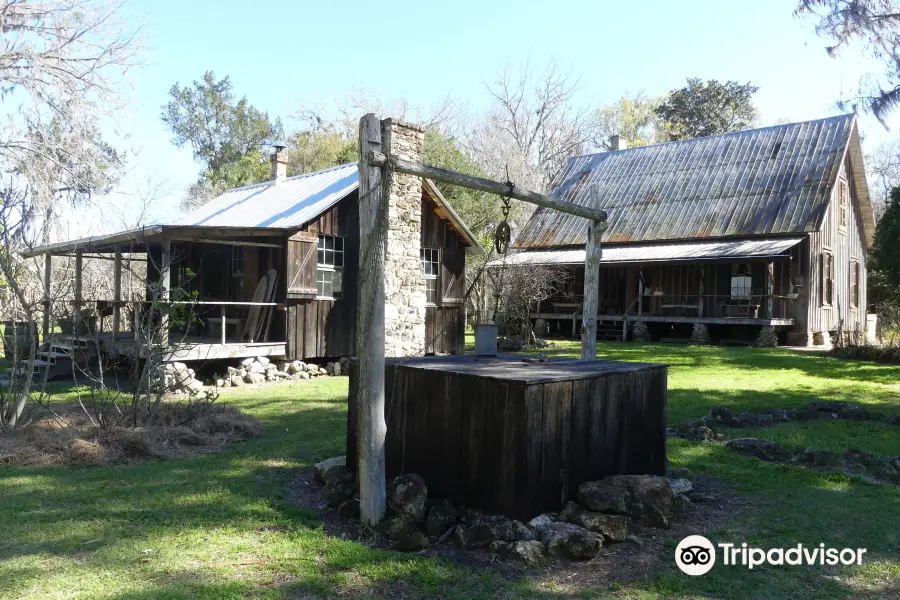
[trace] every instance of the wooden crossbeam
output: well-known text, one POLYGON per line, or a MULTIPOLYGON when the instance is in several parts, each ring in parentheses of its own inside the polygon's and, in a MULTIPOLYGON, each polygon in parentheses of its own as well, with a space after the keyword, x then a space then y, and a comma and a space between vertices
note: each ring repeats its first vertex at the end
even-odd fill
POLYGON ((381 167, 390 164, 395 171, 456 185, 470 189, 512 198, 547 208, 597 221, 605 222, 608 214, 602 210, 563 201, 553 197, 517 187, 513 185, 443 169, 397 158, 390 160, 382 153, 375 151, 369 151, 367 164, 381 167))

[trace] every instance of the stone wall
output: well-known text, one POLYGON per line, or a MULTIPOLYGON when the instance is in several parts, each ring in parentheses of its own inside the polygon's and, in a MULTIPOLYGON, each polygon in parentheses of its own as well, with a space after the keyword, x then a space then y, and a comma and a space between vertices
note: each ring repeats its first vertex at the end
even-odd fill
MULTIPOLYGON (((385 355, 395 357, 421 355, 425 354, 425 303, 426 299, 425 280, 420 258, 421 240, 421 211, 422 183, 419 177, 393 172, 391 176, 389 195, 389 217, 385 259, 385 355)), ((398 120, 386 119, 382 121, 383 145, 385 154, 411 161, 421 162, 424 133, 421 128, 398 120)))

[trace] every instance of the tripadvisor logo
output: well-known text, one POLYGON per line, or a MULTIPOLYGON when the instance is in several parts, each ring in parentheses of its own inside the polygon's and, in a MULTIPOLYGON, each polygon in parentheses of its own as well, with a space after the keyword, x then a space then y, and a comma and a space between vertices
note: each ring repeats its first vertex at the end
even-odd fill
POLYGON ((728 543, 720 543, 714 546, 712 542, 703 536, 692 535, 681 540, 675 551, 675 561, 680 570, 688 575, 697 576, 705 574, 711 570, 716 563, 717 557, 716 546, 719 550, 723 566, 741 566, 751 570, 760 565, 823 565, 834 566, 838 564, 849 565, 861 565, 863 555, 868 551, 864 548, 845 548, 841 549, 826 547, 824 543, 809 547, 801 544, 788 548, 772 548, 768 550, 748 546, 747 542, 739 545, 728 543))

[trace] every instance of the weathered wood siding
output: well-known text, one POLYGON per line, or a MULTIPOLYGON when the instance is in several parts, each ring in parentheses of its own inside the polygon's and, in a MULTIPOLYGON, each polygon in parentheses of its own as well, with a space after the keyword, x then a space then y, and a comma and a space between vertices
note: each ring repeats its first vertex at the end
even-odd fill
POLYGON ((286 330, 287 352, 289 359, 349 356, 355 354, 356 304, 359 255, 359 227, 357 194, 353 193, 308 225, 302 230, 344 237, 344 261, 341 298, 333 300, 312 300, 289 302, 286 311, 286 330))
POLYGON ((437 206, 427 195, 423 194, 422 207, 421 248, 438 248, 442 251, 440 287, 441 297, 437 305, 426 305, 426 353, 441 353, 460 354, 464 353, 465 311, 464 303, 465 285, 465 253, 466 247, 459 236, 437 213, 437 206))
POLYGON ((839 185, 835 184, 819 230, 811 234, 809 240, 809 252, 805 262, 809 274, 807 286, 808 293, 807 332, 836 331, 842 321, 844 330, 864 330, 866 317, 867 247, 862 227, 858 197, 850 171, 850 159, 848 155, 842 163, 838 179, 843 178, 848 181, 849 200, 846 229, 839 228, 838 199, 839 185), (824 306, 822 295, 822 254, 830 250, 835 260, 834 298, 831 306, 824 306), (850 261, 858 261, 860 269, 859 297, 858 308, 850 307, 850 261))
MULTIPOLYGON (((417 473, 425 479, 430 494, 526 521, 540 513, 557 510, 569 499, 575 499, 579 484, 614 474, 665 474, 667 370, 664 366, 645 365, 636 369, 626 368, 565 381, 529 383, 492 379, 482 376, 409 367, 388 362, 385 375, 386 467, 388 478, 403 473, 417 473)), ((356 400, 351 394, 348 413, 347 464, 351 470, 356 465, 356 400)))

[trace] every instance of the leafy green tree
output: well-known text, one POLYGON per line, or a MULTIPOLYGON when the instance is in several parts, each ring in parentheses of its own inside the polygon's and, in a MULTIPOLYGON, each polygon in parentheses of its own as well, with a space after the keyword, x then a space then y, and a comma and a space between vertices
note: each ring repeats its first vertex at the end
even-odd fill
POLYGON ((743 84, 733 81, 722 83, 714 79, 705 82, 698 78, 689 78, 685 87, 671 91, 654 111, 661 121, 660 128, 663 137, 669 141, 675 141, 721 134, 750 128, 757 118, 757 110, 752 101, 752 96, 760 89, 750 83, 743 84))
POLYGON ((642 92, 632 96, 624 95, 616 103, 599 108, 595 113, 597 132, 596 145, 601 148, 609 149, 609 138, 614 135, 619 135, 631 147, 645 146, 656 142, 656 133, 658 117, 656 113, 656 107, 661 103, 661 98, 646 98, 642 92))
POLYGON ((226 189, 266 181, 270 176, 266 147, 284 134, 280 120, 271 121, 267 113, 260 111, 250 104, 246 97, 235 100, 229 76, 218 80, 211 71, 204 74, 203 78, 189 86, 180 87, 177 83, 169 90, 171 100, 162 107, 161 119, 174 134, 173 143, 179 147, 190 144, 196 161, 204 166, 198 181, 189 191, 185 204, 189 207, 199 205, 226 189))
POLYGON ((876 269, 882 274, 885 284, 900 294, 900 187, 892 187, 885 211, 877 226, 873 254, 876 269))

